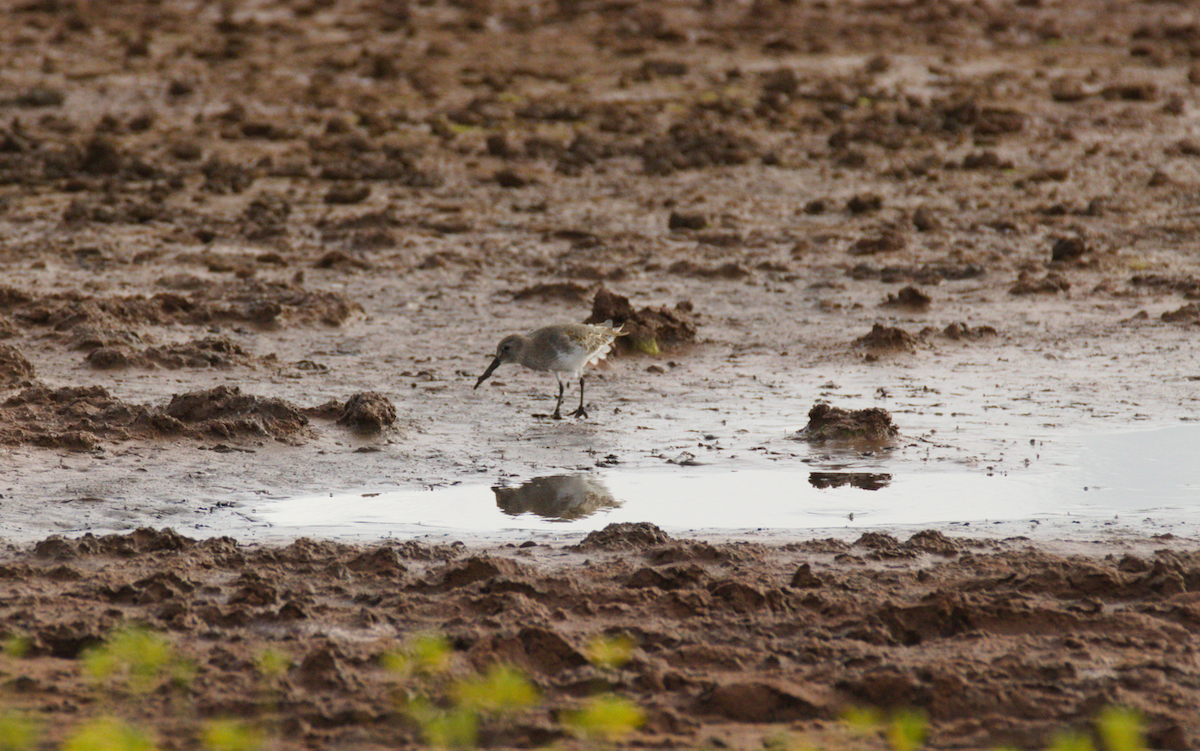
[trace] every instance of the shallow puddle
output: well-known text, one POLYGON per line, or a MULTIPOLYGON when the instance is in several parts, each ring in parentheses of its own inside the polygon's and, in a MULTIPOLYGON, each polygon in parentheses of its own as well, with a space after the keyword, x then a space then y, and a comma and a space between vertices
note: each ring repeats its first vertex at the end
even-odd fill
POLYGON ((1049 529, 1083 522, 1090 528, 1116 526, 1149 534, 1171 531, 1186 533, 1200 509, 1200 426, 1186 425, 1102 435, 1059 436, 1040 443, 1039 460, 1024 468, 997 469, 923 463, 903 454, 814 453, 810 458, 783 466, 740 465, 668 466, 664 469, 611 469, 510 480, 493 485, 467 482, 446 487, 318 495, 257 503, 249 516, 269 526, 271 535, 368 538, 421 535, 505 536, 514 532, 586 532, 614 522, 651 522, 671 532, 763 530, 863 529, 884 526, 936 526, 1018 522, 1049 529))

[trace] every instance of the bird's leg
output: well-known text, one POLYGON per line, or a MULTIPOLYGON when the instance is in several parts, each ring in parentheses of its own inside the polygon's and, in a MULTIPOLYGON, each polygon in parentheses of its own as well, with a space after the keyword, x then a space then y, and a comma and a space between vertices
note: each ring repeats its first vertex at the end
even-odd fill
POLYGON ((587 413, 584 407, 584 377, 581 375, 579 384, 580 398, 580 403, 578 409, 572 413, 572 416, 579 418, 580 417, 587 418, 587 413))
POLYGON ((556 405, 552 418, 556 420, 561 420, 562 418, 560 410, 564 395, 565 384, 561 381, 556 372, 556 380, 558 380, 558 393, 556 405))

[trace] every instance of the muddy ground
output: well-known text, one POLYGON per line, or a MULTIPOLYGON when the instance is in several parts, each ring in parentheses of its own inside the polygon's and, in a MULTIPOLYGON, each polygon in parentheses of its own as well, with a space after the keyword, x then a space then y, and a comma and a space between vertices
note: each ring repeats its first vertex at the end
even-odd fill
MULTIPOLYGON (((517 658, 560 704, 600 681, 577 661, 584 635, 614 629, 635 635, 639 663, 612 681, 655 711, 640 744, 710 744, 708 723, 827 723, 846 702, 917 706, 930 714, 936 746, 1035 744, 1115 701, 1143 707, 1159 746, 1185 748, 1196 742, 1189 541, 1143 542, 1132 563, 1120 549, 1026 551, 1019 543, 954 543, 954 556, 924 550, 874 561, 875 548, 753 548, 675 543, 624 550, 356 551, 325 543, 246 549, 239 544, 268 534, 253 503, 335 490, 503 481, 607 467, 657 468, 686 451, 719 466, 830 469, 824 453, 795 440, 815 402, 890 411, 901 434, 884 459, 1007 472, 1044 461, 1055 430, 1090 432, 1197 418, 1200 264, 1195 241, 1200 200, 1200 21, 1187 3, 1030 1, 978 3, 480 1, 110 2, 22 0, 0 6, 0 533, 22 545, 47 536, 170 526, 190 538, 238 538, 114 553, 55 543, 63 562, 19 547, 9 554, 8 629, 33 635, 39 675, 13 684, 41 713, 75 717, 90 712, 64 662, 121 620, 136 617, 175 631, 211 674, 194 684, 199 712, 257 712, 228 698, 260 642, 285 639, 297 660, 313 654, 315 677, 289 677, 287 744, 355 747, 409 740, 373 688, 372 645, 422 626, 443 626, 470 659, 517 658), (610 317, 629 316, 637 341, 589 381, 587 420, 549 421, 553 380, 506 366, 476 392, 471 389, 503 336, 551 321, 610 317), (451 588, 437 582, 474 555, 522 562, 451 588), (248 605, 228 600, 254 577, 275 594, 248 605), (797 588, 791 575, 812 557, 821 585, 797 588), (361 573, 351 564, 361 556, 394 561, 361 573)), ((540 731, 517 729, 494 744, 544 742, 540 731)))

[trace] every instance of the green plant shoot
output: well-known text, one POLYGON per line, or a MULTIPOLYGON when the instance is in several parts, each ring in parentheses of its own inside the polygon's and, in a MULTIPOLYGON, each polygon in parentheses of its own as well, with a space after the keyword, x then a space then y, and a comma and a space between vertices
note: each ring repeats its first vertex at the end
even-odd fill
POLYGON ((567 715, 566 724, 576 734, 585 738, 596 739, 612 742, 626 737, 645 722, 645 715, 642 709, 630 700, 613 695, 602 695, 590 699, 582 709, 567 715))
POLYGON ((1109 707, 1100 714, 1098 721, 1099 733, 1106 751, 1144 751, 1146 745, 1143 733, 1143 723, 1140 714, 1134 710, 1122 707, 1109 707))
POLYGON ((523 673, 509 665, 492 665, 486 675, 468 677, 457 682, 454 686, 452 692, 458 703, 462 706, 483 713, 500 713, 519 710, 532 706, 538 701, 539 695, 536 688, 523 673))
POLYGON ((36 747, 41 734, 39 725, 34 719, 10 710, 0 714, 0 751, 24 751, 36 747))
POLYGON ((63 745, 63 751, 151 751, 157 747, 150 737, 141 731, 113 717, 100 717, 89 722, 78 729, 63 745))
POLYGON ((255 751, 262 747, 264 741, 262 732, 256 728, 235 720, 216 720, 208 723, 204 729, 202 737, 202 747, 208 751, 255 751))
POLYGON ((631 659, 634 646, 633 639, 626 635, 616 636, 598 636, 589 641, 584 650, 584 654, 592 665, 604 669, 613 669, 621 667, 631 659))

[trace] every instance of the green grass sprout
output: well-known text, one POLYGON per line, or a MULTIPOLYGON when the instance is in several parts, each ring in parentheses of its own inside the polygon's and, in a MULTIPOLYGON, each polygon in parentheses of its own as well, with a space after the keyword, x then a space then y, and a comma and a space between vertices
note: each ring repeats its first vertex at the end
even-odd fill
POLYGON ((623 739, 645 723, 645 713, 637 704, 625 698, 613 695, 602 695, 590 698, 582 709, 569 713, 566 717, 566 725, 577 735, 584 738, 613 742, 623 739))

